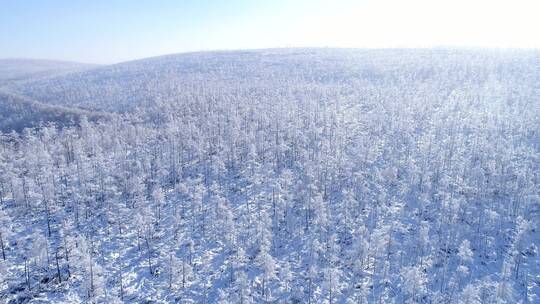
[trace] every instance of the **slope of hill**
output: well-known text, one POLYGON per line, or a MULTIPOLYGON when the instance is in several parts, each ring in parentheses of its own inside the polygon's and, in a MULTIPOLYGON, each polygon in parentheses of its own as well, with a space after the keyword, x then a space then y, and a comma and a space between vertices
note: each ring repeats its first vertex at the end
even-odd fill
POLYGON ((7 87, 15 85, 25 86, 26 82, 41 80, 55 76, 82 71, 97 67, 97 65, 84 64, 72 62, 45 60, 19 59, 0 59, 0 131, 6 132, 15 131, 20 131, 24 128, 38 126, 39 124, 51 122, 61 125, 68 124, 79 120, 81 115, 87 115, 90 120, 95 119, 103 115, 65 106, 60 106, 48 104, 44 104, 30 97, 11 92, 7 87))
POLYGON ((99 123, 82 119, 78 126, 61 128, 45 127, 0 137, 0 303, 458 303, 540 303, 540 55, 535 51, 367 50, 294 49, 239 52, 214 52, 164 56, 14 85, 8 88, 51 105, 125 112, 99 123))
POLYGON ((19 93, 47 103, 120 112, 131 111, 139 107, 146 108, 165 103, 181 103, 193 96, 202 94, 218 98, 237 95, 276 98, 292 92, 306 96, 331 93, 358 92, 356 88, 381 90, 396 89, 403 86, 419 87, 424 84, 437 85, 442 90, 450 91, 455 88, 483 82, 491 78, 501 80, 502 84, 510 86, 539 82, 540 54, 532 51, 440 50, 412 50, 408 49, 386 50, 311 49, 277 49, 239 52, 214 52, 192 53, 165 56, 117 64, 78 73, 34 81, 23 85, 16 85, 10 88, 19 93))
POLYGON ((43 104, 29 99, 29 98, 15 95, 11 93, 5 92, 0 89, 0 131, 9 132, 14 131, 19 132, 26 128, 36 127, 43 124, 52 123, 62 126, 77 124, 83 115, 92 121, 108 118, 108 115, 102 113, 87 111, 82 109, 72 108, 62 106, 43 104))

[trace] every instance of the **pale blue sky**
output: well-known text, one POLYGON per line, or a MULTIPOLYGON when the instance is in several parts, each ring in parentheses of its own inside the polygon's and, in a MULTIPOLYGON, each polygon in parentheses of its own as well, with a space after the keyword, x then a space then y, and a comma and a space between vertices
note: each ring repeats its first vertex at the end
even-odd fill
POLYGON ((44 58, 96 63, 108 63, 173 53, 199 50, 313 46, 326 47, 421 47, 428 46, 503 47, 540 47, 540 35, 536 34, 540 26, 540 19, 536 15, 540 8, 536 0, 327 0, 228 0, 198 1, 192 0, 0 0, 0 58, 44 58))

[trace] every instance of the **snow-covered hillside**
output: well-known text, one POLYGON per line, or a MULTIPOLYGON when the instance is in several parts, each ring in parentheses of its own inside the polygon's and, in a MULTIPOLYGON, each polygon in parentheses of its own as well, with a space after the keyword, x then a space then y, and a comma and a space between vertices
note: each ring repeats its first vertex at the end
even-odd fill
POLYGON ((58 125, 56 126, 73 125, 78 124, 81 118, 85 117, 91 121, 95 121, 101 119, 111 119, 110 115, 103 113, 87 111, 79 108, 56 105, 44 104, 23 96, 3 91, 0 87, 0 130, 8 133, 12 131, 21 131, 25 128, 33 127, 37 127, 51 123, 58 125))
POLYGON ((314 98, 310 95, 333 94, 344 96, 369 94, 373 91, 388 98, 395 98, 387 95, 389 90, 414 92, 420 86, 436 86, 436 88, 420 88, 439 99, 444 98, 440 90, 449 92, 457 88, 468 89, 469 85, 480 85, 491 79, 502 81, 504 85, 534 85, 534 87, 520 88, 520 94, 537 93, 540 74, 540 56, 539 52, 517 51, 477 51, 392 49, 372 50, 337 49, 277 49, 269 50, 189 53, 165 56, 111 65, 76 73, 47 78, 12 86, 11 90, 40 101, 53 104, 119 112, 131 111, 138 107, 144 108, 162 103, 169 104, 202 95, 212 95, 216 98, 239 95, 249 97, 287 98, 287 94, 303 95, 307 98, 314 98))
POLYGON ((0 131, 6 132, 15 131, 20 131, 26 127, 34 127, 51 122, 61 125, 68 124, 79 121, 81 115, 85 115, 93 120, 104 115, 101 113, 94 113, 71 107, 70 105, 55 105, 42 103, 28 96, 24 96, 10 90, 9 86, 22 85, 30 82, 66 74, 79 72, 98 67, 98 65, 85 64, 72 62, 45 60, 19 59, 0 59, 0 131))
POLYGON ((539 303, 540 295, 540 52, 527 51, 278 49, 272 50, 196 53, 166 56, 108 66, 9 86, 9 90, 46 104, 114 112, 114 118, 92 123, 84 119, 76 126, 58 128, 51 126, 2 135, 0 143, 0 301, 10 303, 518 303, 539 303))

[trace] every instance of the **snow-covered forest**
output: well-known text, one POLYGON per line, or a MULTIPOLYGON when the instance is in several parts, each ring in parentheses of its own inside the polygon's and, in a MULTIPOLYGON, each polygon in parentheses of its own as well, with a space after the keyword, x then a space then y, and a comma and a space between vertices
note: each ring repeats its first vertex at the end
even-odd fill
POLYGON ((81 115, 74 122, 56 121, 54 114, 19 132, 6 129, 0 136, 0 303, 515 303, 540 303, 540 53, 535 51, 284 49, 229 52, 208 52, 166 56, 9 83, 0 89, 52 107, 66 107, 81 115))

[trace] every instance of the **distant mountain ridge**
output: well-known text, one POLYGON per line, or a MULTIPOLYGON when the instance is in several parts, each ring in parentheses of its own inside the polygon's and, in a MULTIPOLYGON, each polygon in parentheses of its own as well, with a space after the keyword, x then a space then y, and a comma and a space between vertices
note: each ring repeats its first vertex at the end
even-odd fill
POLYGON ((0 59, 0 87, 15 82, 26 81, 33 78, 48 77, 68 72, 76 72, 97 67, 100 65, 80 63, 67 61, 50 60, 28 59, 12 58, 14 59, 0 59))
MULTIPOLYGON (((323 49, 272 49, 266 50, 203 52, 168 55, 104 66, 84 71, 17 84, 9 88, 15 92, 47 103, 79 107, 92 110, 103 110, 119 112, 129 111, 140 106, 144 107, 160 99, 171 99, 187 89, 209 91, 217 88, 226 92, 249 89, 253 90, 269 81, 277 82, 278 88, 282 88, 294 81, 299 85, 307 86, 320 84, 365 82, 376 84, 381 79, 412 77, 430 78, 439 77, 460 77, 464 75, 446 75, 445 65, 468 65, 471 72, 490 73, 505 70, 509 77, 518 77, 525 72, 529 74, 535 72, 531 69, 540 68, 540 54, 532 51, 508 52, 468 50, 385 49, 379 50, 337 49, 323 49)), ((479 74, 480 78, 488 76, 479 74)))

